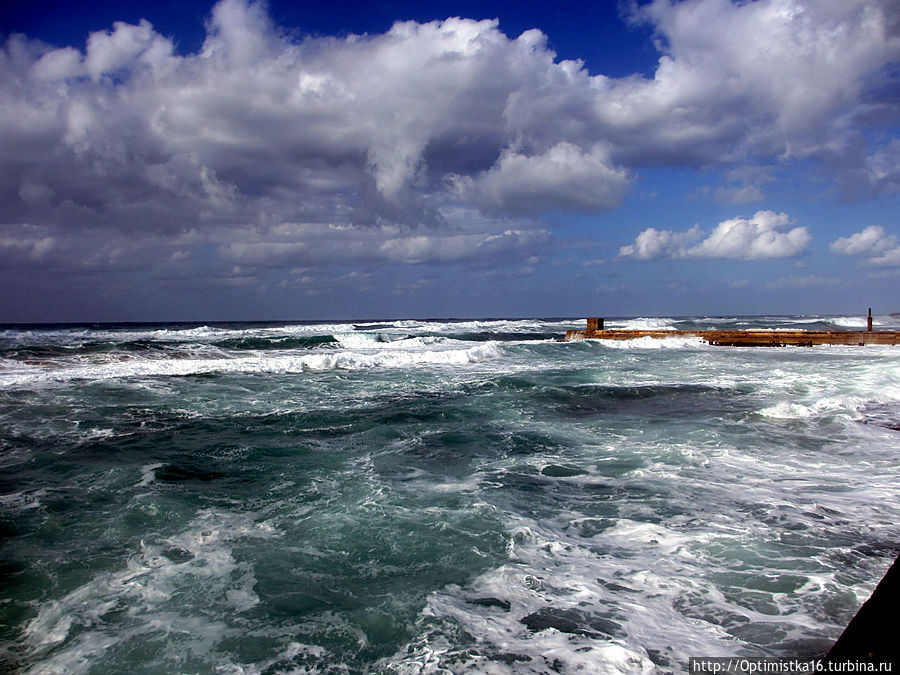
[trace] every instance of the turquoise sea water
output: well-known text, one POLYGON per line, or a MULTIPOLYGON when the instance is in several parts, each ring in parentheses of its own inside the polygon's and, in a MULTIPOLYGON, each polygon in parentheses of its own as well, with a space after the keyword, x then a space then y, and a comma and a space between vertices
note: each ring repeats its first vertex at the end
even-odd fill
MULTIPOLYGON (((583 326, 581 319, 186 325, 6 326, 0 338, 0 670, 29 673, 681 673, 689 655, 822 655, 877 582, 900 548, 900 347, 711 348, 694 339, 561 343, 564 330, 583 326)), ((608 320, 608 327, 741 328, 857 328, 865 319, 834 317, 717 318, 608 320)), ((896 327, 897 319, 878 317, 878 327, 896 327)))

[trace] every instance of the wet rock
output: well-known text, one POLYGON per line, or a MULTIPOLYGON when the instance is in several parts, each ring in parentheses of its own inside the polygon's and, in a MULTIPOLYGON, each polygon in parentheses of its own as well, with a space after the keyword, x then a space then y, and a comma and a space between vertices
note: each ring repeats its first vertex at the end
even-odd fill
POLYGON ((485 607, 496 607, 508 612, 511 608, 511 604, 507 601, 492 597, 487 597, 483 598, 479 598, 468 601, 473 604, 485 607))
POLYGON ((897 612, 897 608, 900 603, 900 557, 898 557, 874 591, 850 622, 826 656, 826 661, 832 662, 847 661, 861 661, 875 663, 894 663, 900 660, 900 651, 897 638, 900 633, 900 616, 897 612))
POLYGON ((544 467, 541 472, 544 476, 562 478, 578 476, 587 474, 587 472, 578 468, 552 464, 544 467))
POLYGON ((176 547, 166 549, 162 553, 162 555, 172 562, 177 563, 182 563, 191 560, 195 557, 194 554, 189 551, 176 547))
POLYGON ((669 667, 673 665, 671 660, 662 654, 660 650, 654 649, 646 649, 648 656, 655 665, 661 667, 669 667))
POLYGON ((589 616, 575 610, 568 609, 546 608, 526 616, 520 620, 529 630, 535 632, 551 628, 566 633, 601 638, 609 638, 622 635, 621 625, 603 617, 589 616))
POLYGON ((517 663, 525 663, 533 661, 531 656, 513 653, 500 653, 491 656, 491 659, 502 662, 508 665, 514 665, 517 663))
POLYGON ((604 586, 608 589, 615 592, 620 592, 635 593, 639 592, 638 590, 615 582, 598 579, 598 582, 604 586))

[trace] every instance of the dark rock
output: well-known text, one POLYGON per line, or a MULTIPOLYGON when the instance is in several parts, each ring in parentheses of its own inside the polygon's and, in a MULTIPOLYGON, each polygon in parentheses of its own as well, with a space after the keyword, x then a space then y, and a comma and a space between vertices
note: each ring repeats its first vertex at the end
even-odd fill
POLYGON ((511 604, 507 601, 492 597, 488 597, 484 598, 478 598, 469 601, 473 604, 485 607, 495 607, 503 609, 505 611, 509 611, 511 608, 511 604))
POLYGON ((900 604, 900 557, 898 557, 874 591, 850 622, 826 656, 826 661, 834 663, 847 660, 875 663, 897 663, 900 659, 900 617, 896 609, 900 604))
POLYGON ((577 468, 558 465, 547 465, 542 469, 541 473, 546 476, 551 477, 556 477, 560 478, 571 477, 582 475, 586 475, 586 471, 577 468))
POLYGON ((608 589, 615 592, 622 592, 635 593, 639 592, 637 589, 631 588, 615 582, 598 579, 599 584, 600 583, 608 589))
POLYGON ((582 625, 583 616, 572 610, 562 610, 551 608, 536 612, 522 618, 521 622, 530 630, 534 632, 551 628, 570 634, 587 634, 582 625))
POLYGON ((657 666, 662 667, 668 667, 673 665, 670 659, 664 656, 659 650, 647 648, 647 652, 648 656, 653 663, 657 666))
POLYGON ((531 662, 532 658, 527 655, 512 653, 499 653, 491 656, 491 659, 505 663, 508 665, 513 665, 517 663, 524 663, 531 662))
POLYGON ((616 623, 603 617, 587 616, 575 610, 566 610, 554 608, 546 608, 533 613, 519 620, 529 629, 534 632, 551 628, 566 633, 601 638, 618 636, 622 635, 621 627, 616 623))
POLYGON ((195 557, 192 552, 176 547, 171 547, 162 552, 162 555, 174 563, 182 563, 191 560, 195 557))

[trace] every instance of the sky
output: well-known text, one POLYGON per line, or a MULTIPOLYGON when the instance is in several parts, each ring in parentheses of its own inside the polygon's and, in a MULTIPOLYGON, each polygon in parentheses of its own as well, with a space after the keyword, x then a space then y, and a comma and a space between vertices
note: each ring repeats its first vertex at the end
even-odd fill
POLYGON ((900 6, 894 0, 665 0, 606 2, 257 2, 3 0, 0 4, 0 322, 284 320, 300 319, 845 314, 900 312, 900 6))

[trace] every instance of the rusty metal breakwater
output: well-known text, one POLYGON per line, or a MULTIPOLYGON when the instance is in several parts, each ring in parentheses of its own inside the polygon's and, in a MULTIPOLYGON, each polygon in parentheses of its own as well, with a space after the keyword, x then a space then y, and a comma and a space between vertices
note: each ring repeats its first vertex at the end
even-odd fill
POLYGON ((858 346, 869 345, 900 345, 900 331, 817 331, 795 330, 611 330, 603 328, 603 319, 593 317, 588 319, 588 330, 567 330, 565 337, 566 341, 588 339, 629 340, 648 337, 658 339, 685 337, 698 337, 709 345, 726 346, 770 347, 791 346, 846 345, 858 346))

